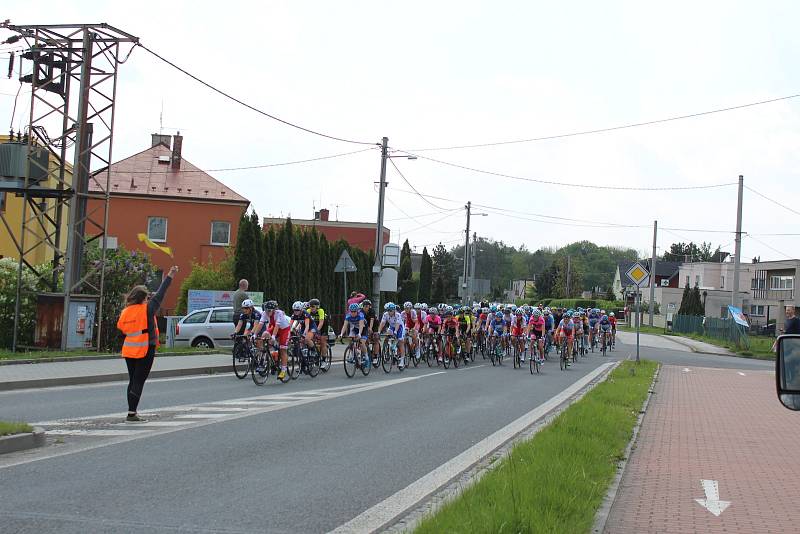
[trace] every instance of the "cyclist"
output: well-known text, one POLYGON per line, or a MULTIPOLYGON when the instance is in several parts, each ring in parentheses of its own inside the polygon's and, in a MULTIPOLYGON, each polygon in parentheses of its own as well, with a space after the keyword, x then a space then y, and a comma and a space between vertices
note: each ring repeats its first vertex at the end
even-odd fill
MULTIPOLYGON (((466 306, 459 309, 458 319, 459 323, 459 330, 460 334, 459 337, 465 340, 465 346, 468 354, 471 350, 471 336, 473 325, 472 309, 466 306)), ((458 343, 457 348, 457 353, 460 353, 461 349, 461 343, 458 343)))
POLYGON ((308 301, 308 308, 305 310, 309 317, 308 327, 306 331, 306 343, 312 348, 316 342, 318 353, 323 357, 325 353, 322 349, 322 337, 325 331, 323 328, 325 324, 326 318, 324 309, 320 307, 320 300, 313 298, 308 301))
POLYGON ((574 341, 575 329, 575 325, 572 319, 572 311, 570 310, 564 313, 563 317, 556 330, 556 337, 559 348, 563 342, 566 342, 567 360, 567 365, 569 365, 569 360, 572 355, 572 349, 574 341))
POLYGON ((609 312, 609 321, 611 324, 611 343, 612 347, 615 346, 615 341, 617 325, 617 320, 614 312, 609 312))
POLYGON ((397 341, 397 346, 399 358, 398 368, 402 370, 405 366, 404 353, 404 344, 403 342, 405 335, 404 323, 401 317, 397 312, 397 306, 393 303, 389 302, 384 307, 385 311, 382 317, 378 330, 382 334, 388 327, 388 335, 395 337, 397 341))
POLYGON ((607 348, 610 344, 611 328, 611 323, 609 317, 603 312, 598 323, 603 342, 607 348))
POLYGON ((234 333, 234 335, 242 334, 247 335, 252 331, 255 322, 261 319, 261 315, 255 308, 253 301, 250 299, 245 299, 242 303, 242 312, 238 318, 234 333))
POLYGON ((413 305, 410 301, 406 301, 403 305, 403 310, 400 314, 404 323, 404 328, 406 332, 406 341, 409 351, 413 351, 416 353, 417 342, 416 337, 416 328, 418 319, 418 315, 413 305))
MULTIPOLYGON (((440 332, 445 338, 451 337, 457 340, 459 335, 460 322, 454 315, 452 306, 446 306, 444 313, 444 317, 442 321, 440 332)), ((440 352, 439 362, 443 361, 440 352)), ((451 355, 452 358, 455 355, 451 355)))
POLYGON ((366 345, 367 333, 365 316, 358 303, 352 302, 348 307, 348 313, 345 317, 339 339, 346 336, 358 341, 361 350, 362 360, 362 364, 365 368, 369 368, 371 362, 368 354, 366 345))
POLYGON ((511 320, 511 335, 517 351, 520 355, 520 361, 524 362, 523 342, 522 338, 523 334, 527 328, 527 323, 524 316, 524 311, 522 307, 514 309, 514 316, 511 320))
POLYGON ((540 363, 543 361, 544 349, 544 340, 546 325, 546 321, 542 313, 538 308, 533 308, 531 318, 528 324, 528 332, 533 342, 537 343, 538 351, 538 359, 540 363))
MULTIPOLYGON (((429 308, 425 321, 423 332, 430 336, 434 336, 440 332, 442 324, 442 319, 439 315, 438 307, 434 306, 429 308)), ((441 340, 439 339, 433 338, 437 344, 439 359, 441 362, 441 340)))
POLYGON ((420 334, 424 331, 427 315, 427 304, 423 303, 417 303, 413 306, 417 315, 417 321, 415 326, 416 346, 416 350, 417 360, 421 357, 422 342, 421 344, 420 334))
POLYGON ((308 331, 310 318, 305 310, 304 302, 297 301, 292 304, 292 315, 289 317, 290 321, 290 331, 302 338, 304 343, 303 352, 307 353, 309 348, 313 348, 313 343, 309 343, 305 336, 306 332, 308 331))
MULTIPOLYGON (((263 328, 264 330, 257 342, 257 347, 262 348, 265 342, 276 342, 279 350, 281 370, 278 376, 278 380, 284 380, 286 376, 288 363, 288 344, 290 332, 290 321, 283 311, 278 308, 278 303, 274 300, 269 300, 264 305, 264 312, 253 330, 253 334, 258 335, 263 328)), ((263 369, 257 369, 257 371, 263 371, 263 369)))
POLYGON ((379 322, 370 299, 363 299, 360 303, 365 319, 365 324, 366 334, 371 345, 373 358, 372 365, 379 365, 378 357, 380 350, 379 337, 377 333, 377 329, 379 322))
POLYGON ((590 342, 590 346, 594 346, 597 330, 596 326, 599 319, 599 309, 594 308, 589 311, 588 320, 590 329, 589 330, 590 342))
POLYGON ((584 336, 588 333, 588 329, 586 328, 584 323, 585 317, 585 313, 579 307, 579 310, 573 314, 574 334, 576 342, 576 348, 580 353, 586 350, 586 346, 584 340, 584 336))

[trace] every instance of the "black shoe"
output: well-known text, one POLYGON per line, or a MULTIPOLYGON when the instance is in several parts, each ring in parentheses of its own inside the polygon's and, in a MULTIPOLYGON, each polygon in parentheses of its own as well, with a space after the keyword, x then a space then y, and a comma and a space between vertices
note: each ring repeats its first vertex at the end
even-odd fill
POLYGON ((126 422, 130 423, 147 422, 147 420, 140 417, 136 414, 128 414, 126 418, 126 422))

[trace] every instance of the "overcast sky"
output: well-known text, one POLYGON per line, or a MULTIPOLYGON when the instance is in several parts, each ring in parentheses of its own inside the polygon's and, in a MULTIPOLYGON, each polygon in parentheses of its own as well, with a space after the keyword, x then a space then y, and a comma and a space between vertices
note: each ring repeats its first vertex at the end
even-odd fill
MULTIPOLYGON (((532 138, 666 118, 800 93, 797 53, 800 48, 800 4, 793 2, 570 2, 324 2, 204 2, 41 1, 11 4, 0 17, 18 24, 106 22, 135 35, 147 46, 203 79, 273 115, 334 136, 377 143, 386 135, 392 149, 407 150, 532 138)), ((468 201, 488 207, 471 225, 478 235, 533 250, 588 239, 600 244, 632 247, 650 254, 653 219, 668 230, 659 232, 659 250, 676 241, 709 241, 733 253, 737 187, 679 191, 616 191, 558 186, 480 174, 421 159, 411 161, 399 157, 393 160, 419 192, 445 199, 421 200, 389 165, 386 219, 394 240, 407 238, 418 250, 442 241, 449 247, 463 240, 464 210, 454 210, 468 201), (638 225, 642 228, 597 228, 594 222, 638 225)), ((566 183, 610 186, 667 187, 735 183, 741 173, 748 187, 800 211, 800 102, 799 98, 735 111, 612 132, 483 148, 420 152, 424 156, 507 175, 566 183)), ((120 69, 114 151, 115 161, 149 147, 150 133, 159 131, 162 106, 164 133, 183 133, 183 156, 202 169, 215 169, 285 162, 360 150, 361 146, 316 137, 263 117, 208 90, 139 48, 120 69)), ((214 176, 250 200, 260 216, 312 217, 314 208, 329 208, 333 219, 375 222, 380 153, 371 150, 335 159, 259 170, 212 172, 214 176)), ((800 256, 799 237, 764 234, 800 233, 797 215, 745 190, 743 230, 754 235, 743 239, 743 258, 782 259, 800 256)), ((8 56, 0 51, 0 118, 8 124, 18 82, 4 78, 8 56)), ((23 126, 30 95, 21 95, 15 128, 23 126)))

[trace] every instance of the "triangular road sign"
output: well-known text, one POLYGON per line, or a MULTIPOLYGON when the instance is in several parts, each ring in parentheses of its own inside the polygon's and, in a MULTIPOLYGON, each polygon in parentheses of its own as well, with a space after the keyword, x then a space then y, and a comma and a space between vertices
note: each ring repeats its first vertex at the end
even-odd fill
POLYGON ((357 268, 351 257, 346 249, 344 249, 341 254, 337 263, 335 267, 334 272, 338 273, 341 272, 357 272, 357 268))

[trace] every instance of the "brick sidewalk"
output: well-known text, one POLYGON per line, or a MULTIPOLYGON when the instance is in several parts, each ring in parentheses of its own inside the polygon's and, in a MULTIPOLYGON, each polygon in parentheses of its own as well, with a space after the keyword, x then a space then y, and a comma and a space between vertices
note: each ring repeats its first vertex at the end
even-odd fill
POLYGON ((708 532, 779 533, 800 531, 800 453, 800 414, 784 409, 777 399, 773 372, 694 368, 686 373, 682 367, 664 366, 609 516, 606 528, 607 533, 704 533, 708 532), (694 500, 706 497, 700 479, 719 481, 719 500, 730 501, 730 505, 718 518, 694 500))

